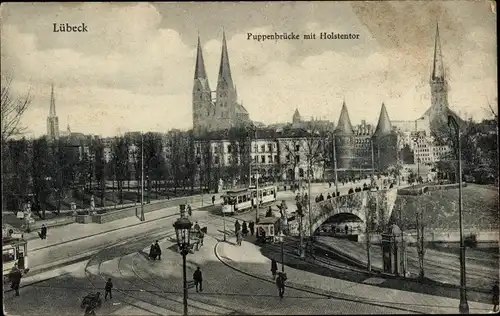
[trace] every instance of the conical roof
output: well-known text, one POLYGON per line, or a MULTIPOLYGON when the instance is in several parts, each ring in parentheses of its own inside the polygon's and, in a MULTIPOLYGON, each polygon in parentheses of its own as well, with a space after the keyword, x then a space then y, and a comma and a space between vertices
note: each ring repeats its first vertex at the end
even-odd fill
POLYGON ((392 127, 386 108, 384 103, 382 103, 382 105, 381 109, 377 126, 373 135, 376 136, 381 136, 390 134, 392 131, 392 127))
POLYGON ((201 78, 206 79, 207 77, 204 62, 201 45, 200 41, 200 37, 198 35, 197 53, 194 78, 195 79, 201 78))
POLYGON ((295 121, 299 121, 301 120, 301 116, 297 108, 296 109, 293 115, 293 119, 294 123, 295 121))
POLYGON ((219 90, 221 84, 224 83, 224 86, 232 89, 234 87, 233 84, 228 56, 227 45, 224 31, 223 34, 223 41, 222 48, 221 59, 218 78, 218 83, 217 85, 219 90))
POLYGON ((443 58, 442 56, 440 39, 439 34, 439 27, 437 23, 436 25, 435 46, 434 52, 433 65, 431 77, 431 79, 443 79, 443 81, 445 76, 444 69, 443 58))
POLYGON ((345 134, 349 135, 354 134, 354 131, 351 123, 346 105, 344 100, 342 107, 338 123, 336 128, 334 132, 336 134, 345 134))

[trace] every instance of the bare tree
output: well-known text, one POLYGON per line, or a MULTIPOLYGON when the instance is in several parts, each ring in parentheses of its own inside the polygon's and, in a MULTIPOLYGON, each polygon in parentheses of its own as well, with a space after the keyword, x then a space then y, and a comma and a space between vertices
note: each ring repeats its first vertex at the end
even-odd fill
POLYGON ((416 220, 417 242, 417 250, 419 266, 419 279, 422 280, 424 279, 424 267, 425 245, 425 234, 424 236, 426 224, 424 220, 423 212, 424 208, 421 204, 418 203, 417 206, 416 220))
POLYGON ((26 130, 19 123, 23 115, 28 108, 32 101, 32 97, 29 90, 24 96, 14 96, 11 89, 12 79, 10 76, 2 75, 1 82, 1 125, 2 143, 10 137, 22 134, 26 130))

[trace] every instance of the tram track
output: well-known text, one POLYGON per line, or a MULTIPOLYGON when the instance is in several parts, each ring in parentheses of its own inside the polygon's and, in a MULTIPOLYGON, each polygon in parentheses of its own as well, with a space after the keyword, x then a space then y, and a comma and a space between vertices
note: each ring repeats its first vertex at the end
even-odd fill
MULTIPOLYGON (((85 267, 85 275, 87 280, 94 289, 99 289, 103 287, 96 284, 106 282, 109 277, 116 279, 116 275, 111 274, 114 272, 120 274, 120 280, 135 288, 139 287, 139 289, 127 290, 121 289, 115 285, 114 292, 120 293, 122 297, 114 300, 157 315, 164 315, 166 311, 176 314, 182 314, 182 292, 169 291, 165 288, 156 283, 147 280, 137 271, 135 263, 141 254, 139 252, 146 248, 150 241, 157 239, 161 240, 170 238, 175 235, 175 231, 171 230, 167 232, 154 233, 150 235, 138 238, 137 236, 108 245, 97 252, 90 258, 85 267), (122 245, 131 243, 139 245, 139 251, 110 259, 99 257, 110 249, 122 245), (111 270, 107 273, 102 270, 103 264, 117 259, 116 266, 116 270, 111 270), (124 260, 131 257, 131 270, 125 268, 124 260), (89 267, 96 267, 96 273, 91 272, 89 267), (169 301, 172 303, 162 304, 158 300, 169 301), (133 275, 135 279, 131 279, 130 271, 133 275), (162 312, 155 311, 158 307, 162 312), (135 291, 135 295, 130 293, 135 291), (147 307, 139 305, 148 305, 147 307), (136 282, 138 279, 141 283, 136 282)), ((190 298, 188 302, 189 308, 196 311, 196 314, 214 315, 213 309, 206 308, 207 305, 223 311, 219 314, 239 313, 237 310, 211 303, 210 304, 190 298)), ((216 217, 211 220, 205 220, 204 223, 216 226, 220 226, 220 219, 216 217)), ((215 238, 206 234, 207 237, 215 238)))

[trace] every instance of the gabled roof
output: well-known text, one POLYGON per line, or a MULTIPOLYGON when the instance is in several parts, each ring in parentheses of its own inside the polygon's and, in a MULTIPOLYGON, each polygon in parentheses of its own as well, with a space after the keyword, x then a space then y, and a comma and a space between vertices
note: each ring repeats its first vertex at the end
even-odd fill
POLYGON ((381 109, 377 126, 373 135, 376 136, 380 136, 387 135, 391 134, 392 130, 392 126, 389 117, 384 103, 382 103, 382 105, 381 109))
POLYGON ((353 135, 354 131, 350 120, 347 108, 345 102, 343 102, 342 108, 338 123, 336 128, 334 132, 336 134, 340 134, 353 135))

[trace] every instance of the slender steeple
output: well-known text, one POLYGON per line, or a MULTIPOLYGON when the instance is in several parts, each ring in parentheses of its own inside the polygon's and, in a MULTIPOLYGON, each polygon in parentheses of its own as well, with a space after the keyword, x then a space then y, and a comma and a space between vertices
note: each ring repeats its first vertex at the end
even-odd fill
POLYGON ((293 123, 300 123, 302 119, 300 114, 297 108, 296 109, 293 115, 292 120, 293 123))
POLYGON ((342 107, 341 112, 337 126, 334 133, 339 134, 350 135, 354 134, 354 132, 349 116, 345 101, 344 100, 342 107))
POLYGON ((200 37, 198 34, 197 53, 195 69, 194 79, 196 79, 200 78, 205 79, 207 78, 206 71, 204 63, 203 55, 201 46, 200 37))
POLYGON ((225 33, 223 30, 223 38, 221 58, 220 66, 219 71, 217 88, 218 90, 221 88, 229 89, 233 89, 234 87, 232 78, 231 73, 229 61, 225 33))
POLYGON ((373 135, 374 136, 382 136, 390 134, 392 131, 392 127, 386 108, 384 103, 382 103, 382 105, 381 109, 377 126, 373 135))
POLYGON ((435 42, 434 53, 432 71, 431 76, 431 80, 444 80, 445 78, 443 59, 442 55, 440 39, 439 34, 439 27, 437 22, 436 27, 435 42))
POLYGON ((50 104, 49 117, 56 117, 55 101, 54 92, 54 86, 52 83, 51 88, 51 95, 50 104))

